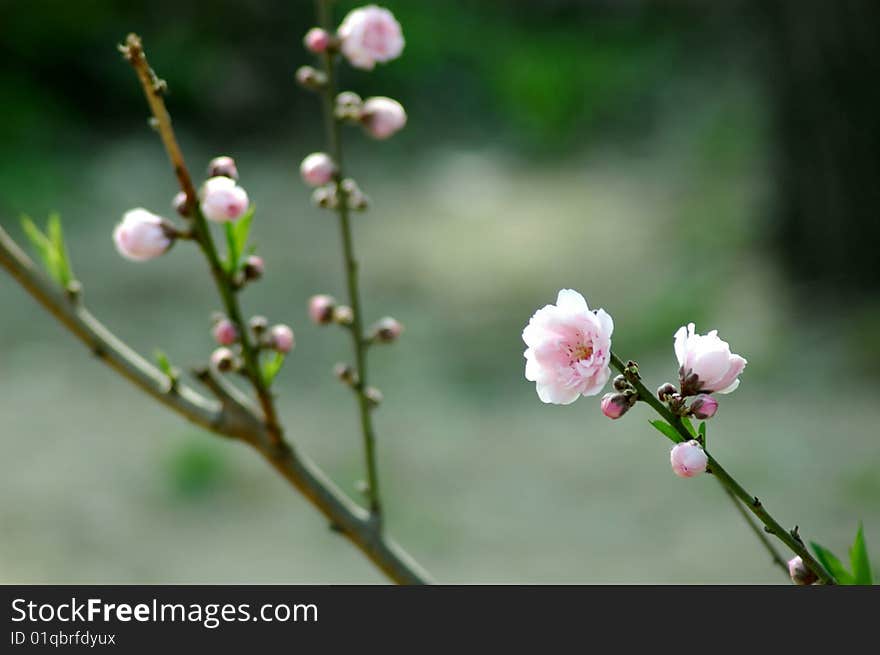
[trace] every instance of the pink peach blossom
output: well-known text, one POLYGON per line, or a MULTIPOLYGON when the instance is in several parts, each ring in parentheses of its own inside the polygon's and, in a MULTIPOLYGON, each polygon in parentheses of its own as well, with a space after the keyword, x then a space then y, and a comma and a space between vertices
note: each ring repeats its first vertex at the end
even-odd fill
POLYGON ((670 455, 672 470, 677 476, 686 478, 693 477, 705 471, 708 463, 708 457, 703 449, 696 440, 676 444, 672 449, 670 455))
POLYGON ((375 139, 387 139, 405 126, 407 121, 407 115, 402 105, 394 99, 382 96, 366 98, 361 111, 360 120, 366 132, 375 139))
POLYGON ((371 71, 377 62, 386 62, 401 56, 405 43, 400 24, 389 10, 373 5, 369 5, 352 10, 347 14, 337 31, 341 44, 341 51, 352 66, 371 71))
POLYGON ((336 167, 331 157, 325 153, 321 152, 315 152, 304 158, 300 166, 300 172, 303 179, 309 186, 317 187, 325 185, 332 181, 336 170, 336 167))
POLYGON ((146 261, 162 255, 170 246, 172 242, 164 219, 142 208, 135 208, 125 213, 122 220, 114 229, 113 238, 116 248, 121 255, 132 261, 146 261))
POLYGON ((307 32, 303 40, 306 49, 315 54, 319 54, 325 52, 330 44, 331 40, 331 36, 327 31, 317 27, 313 27, 307 32))
POLYGON ((621 393, 608 393, 603 396, 600 405, 602 413, 608 418, 613 419, 617 419, 624 415, 629 410, 630 406, 629 402, 625 395, 621 393))
POLYGON ((539 398, 545 403, 570 404, 580 396, 598 395, 610 377, 609 367, 613 319, 602 309, 590 311, 582 294, 570 289, 562 289, 558 294, 556 305, 547 305, 535 313, 523 331, 522 337, 527 346, 524 355, 526 360, 525 375, 527 380, 535 382, 539 398))
POLYGON ((248 209, 249 201, 247 194, 232 178, 221 176, 209 178, 204 184, 201 191, 201 209, 206 219, 216 222, 233 222, 242 217, 248 209))
POLYGON ((281 353, 287 353, 293 348, 295 343, 294 334, 290 327, 286 325, 280 324, 272 327, 269 334, 271 347, 275 350, 281 353))
POLYGON ((731 353, 729 344, 718 337, 717 330, 713 330, 705 335, 696 334, 694 322, 678 329, 675 335, 674 349, 680 366, 680 374, 682 381, 682 393, 687 396, 700 392, 715 392, 725 394, 734 391, 740 384, 738 377, 742 372, 747 362, 743 357, 731 353), (695 376, 696 380, 689 380, 690 376, 695 376))
POLYGON ((238 333, 233 323, 228 319, 222 318, 214 325, 213 332, 213 336, 218 345, 227 346, 234 344, 238 337, 238 333))

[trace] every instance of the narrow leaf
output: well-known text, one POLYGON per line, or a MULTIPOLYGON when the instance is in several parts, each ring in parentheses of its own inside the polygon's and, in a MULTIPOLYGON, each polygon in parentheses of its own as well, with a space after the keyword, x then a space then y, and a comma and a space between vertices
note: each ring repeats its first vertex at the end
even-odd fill
POLYGON ((706 433, 706 422, 704 421, 699 424, 699 426, 698 431, 699 435, 705 439, 706 433))
POLYGON ((863 525, 860 523, 853 545, 849 551, 852 573, 855 585, 871 585, 873 581, 872 573, 863 532, 863 525))
POLYGON ((262 373, 265 384, 269 386, 280 371, 283 365, 285 357, 283 353, 276 352, 273 356, 262 363, 262 373))
POLYGON ((245 251, 249 236, 251 226, 254 215, 255 207, 251 204, 245 214, 237 221, 233 224, 233 234, 235 242, 237 255, 239 259, 245 251))
POLYGON ((21 220, 22 227, 28 239, 34 247, 43 263, 46 270, 53 279, 55 278, 52 261, 52 253, 53 247, 51 242, 36 225, 30 217, 26 215, 22 215, 21 220))
POLYGON ((815 542, 810 543, 819 561, 839 584, 844 585, 850 585, 854 584, 854 578, 844 567, 838 558, 829 550, 815 542))
POLYGON ((66 288, 73 279, 72 271, 70 266, 69 259, 64 239, 60 216, 56 213, 52 213, 49 217, 47 225, 47 234, 54 250, 54 263, 56 267, 57 277, 58 281, 66 288))
POLYGON ((684 426, 692 438, 697 436, 697 432, 693 425, 693 424, 689 418, 685 416, 681 416, 681 421, 684 426))
POLYGON ((674 427, 662 420, 654 420, 649 422, 652 426, 671 440, 676 443, 679 443, 682 439, 679 433, 674 427))
POLYGON ((225 262, 226 271, 231 275, 237 271, 238 265, 239 255, 237 251, 236 242, 234 234, 234 226, 230 223, 224 223, 224 229, 227 246, 227 254, 225 262))

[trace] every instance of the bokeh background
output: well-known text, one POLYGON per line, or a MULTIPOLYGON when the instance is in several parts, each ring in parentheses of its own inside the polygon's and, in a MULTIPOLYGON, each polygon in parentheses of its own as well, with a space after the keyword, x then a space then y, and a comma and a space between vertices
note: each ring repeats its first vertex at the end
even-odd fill
MULTIPOLYGON (((436 1, 383 0, 405 27, 405 56, 371 74, 346 71, 346 88, 400 98, 409 111, 409 126, 390 142, 368 142, 355 128, 345 132, 351 172, 373 199, 373 208, 355 224, 368 319, 393 314, 408 326, 400 344, 372 352, 373 379, 386 394, 377 418, 381 471, 390 530, 439 580, 447 582, 674 583, 784 581, 711 478, 680 480, 669 472, 667 442, 649 427, 643 406, 613 424, 601 416, 595 398, 566 407, 544 406, 523 376, 521 330, 536 307, 552 301, 560 287, 574 287, 616 317, 615 350, 640 361, 650 386, 675 377, 672 332, 689 320, 720 333, 750 362, 739 391, 724 398, 709 433, 713 453, 781 519, 842 554, 862 519, 875 565, 880 565, 880 309, 878 264, 880 133, 876 105, 878 5, 870 2, 436 1)), ((146 354, 162 347, 182 369, 205 361, 212 349, 209 315, 220 307, 201 259, 184 243, 156 262, 134 265, 116 255, 109 234, 122 213, 135 205, 166 213, 176 188, 133 75, 114 48, 130 30, 141 34, 155 68, 170 84, 169 105, 191 169, 198 172, 216 154, 232 154, 258 210, 253 232, 269 274, 243 295, 246 311, 293 324, 299 343, 277 383, 289 434, 353 495, 363 470, 353 399, 330 375, 333 364, 350 356, 345 335, 307 323, 306 299, 317 291, 344 295, 334 216, 313 208, 296 171, 301 158, 322 145, 317 99, 292 83, 295 67, 310 62, 299 41, 313 21, 313 5, 305 1, 96 2, 4 2, 0 69, 0 224, 21 239, 18 216, 61 211, 76 272, 92 310, 125 340, 146 354)), ((168 413, 101 365, 6 276, 0 276, 0 580, 8 583, 381 582, 380 575, 248 449, 209 436, 168 413)), ((339 1, 337 18, 356 4, 339 1)))

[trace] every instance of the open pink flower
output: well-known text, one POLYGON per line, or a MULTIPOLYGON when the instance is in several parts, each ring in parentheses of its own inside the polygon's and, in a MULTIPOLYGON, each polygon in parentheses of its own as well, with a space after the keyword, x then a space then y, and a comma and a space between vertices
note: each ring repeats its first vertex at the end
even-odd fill
POLYGON ((613 331, 613 319, 602 309, 590 311, 582 294, 570 289, 562 289, 558 294, 556 305, 547 305, 535 313, 523 331, 523 339, 527 346, 524 355, 526 359, 525 376, 527 380, 534 381, 539 398, 545 403, 570 404, 580 396, 591 396, 600 393, 610 376, 611 335, 613 331))
POLYGON ((341 51, 352 66, 371 71, 377 62, 386 62, 399 57, 405 46, 401 26, 389 10, 375 5, 369 5, 352 10, 347 14, 337 31, 337 35, 341 43, 341 51))
POLYGON ((747 362, 743 357, 731 353, 729 344, 718 337, 717 329, 705 335, 696 334, 694 322, 678 329, 675 335, 674 349, 680 366, 680 373, 683 394, 692 395, 699 392, 714 392, 726 394, 735 390, 740 384, 738 377, 742 372, 747 362))

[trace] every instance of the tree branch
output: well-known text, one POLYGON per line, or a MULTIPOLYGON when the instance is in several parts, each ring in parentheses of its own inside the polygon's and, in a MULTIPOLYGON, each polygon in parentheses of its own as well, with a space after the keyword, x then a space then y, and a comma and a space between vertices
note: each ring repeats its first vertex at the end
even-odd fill
POLYGON ((193 423, 221 436, 238 438, 250 444, 286 479, 320 510, 325 517, 393 581, 402 584, 429 584, 432 578, 400 546, 380 533, 368 514, 340 491, 315 464, 286 444, 277 444, 242 393, 206 369, 199 370, 196 374, 221 402, 212 402, 184 384, 171 385, 167 376, 121 341, 88 312, 78 300, 73 299, 43 275, 4 230, 0 227, 0 263, 22 287, 105 363, 146 393, 193 423))
MULTIPOLYGON (((358 263, 355 257, 347 193, 341 182, 345 177, 344 173, 343 152, 340 124, 335 115, 334 105, 337 90, 336 86, 335 53, 327 51, 322 56, 326 81, 321 91, 323 118, 327 135, 327 146, 336 165, 334 180, 338 199, 337 204, 348 298, 352 310, 353 320, 350 330, 355 358, 356 382, 352 387, 356 394, 363 439, 366 468, 367 495, 370 512, 381 527, 382 515, 374 429, 372 421, 372 404, 366 393, 368 386, 367 343, 363 327, 364 320, 358 280, 358 263)), ((329 0, 318 0, 319 22, 321 27, 332 34, 333 28, 329 0)))
MULTIPOLYGON (((824 584, 835 584, 834 580, 808 551, 799 537, 795 537, 781 526, 764 507, 757 497, 750 494, 705 450, 708 460, 707 472, 713 474, 734 499, 738 499, 765 527, 767 531, 773 534, 796 554, 800 556, 807 567, 814 572, 824 584)), ((679 441, 688 441, 694 438, 683 425, 680 418, 672 413, 640 380, 637 376, 627 375, 627 365, 613 353, 611 353, 611 365, 625 376, 638 393, 638 398, 648 404, 676 430, 681 438, 679 441)))

